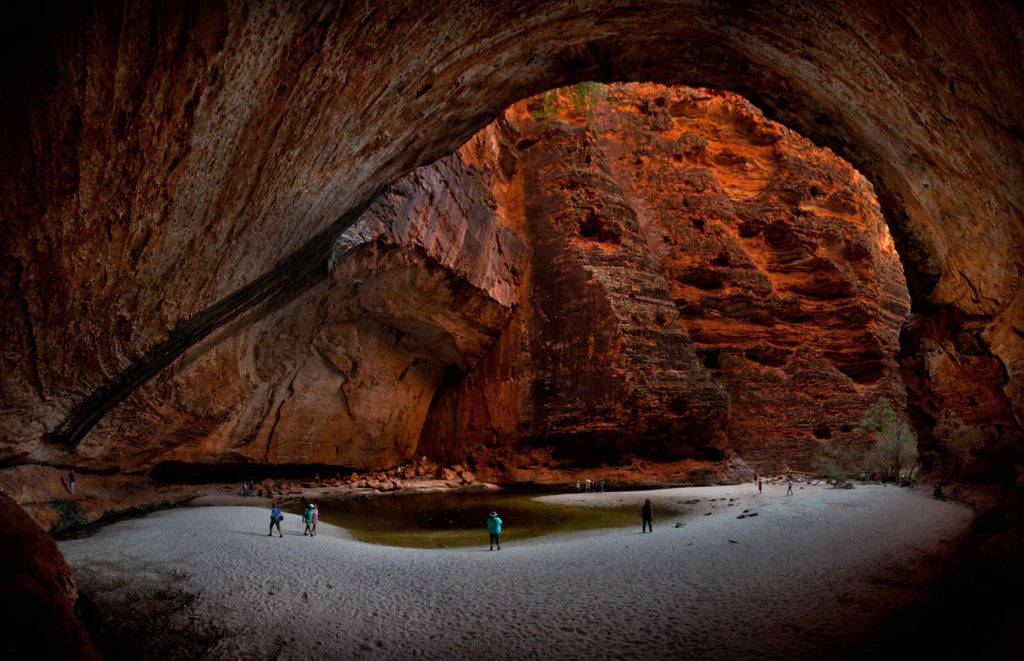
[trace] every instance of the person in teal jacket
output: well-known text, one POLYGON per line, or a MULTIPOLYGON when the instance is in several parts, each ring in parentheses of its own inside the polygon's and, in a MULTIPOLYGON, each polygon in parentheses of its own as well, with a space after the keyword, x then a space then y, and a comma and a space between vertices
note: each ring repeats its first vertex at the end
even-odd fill
POLYGON ((311 536, 316 534, 313 530, 314 514, 314 504, 309 503, 303 513, 303 519, 305 526, 304 536, 311 536))
POLYGON ((489 534, 490 544, 490 550, 494 551, 494 546, 497 545, 497 549, 501 551, 500 540, 500 536, 502 529, 503 520, 499 518, 497 512, 492 511, 489 516, 486 525, 489 534))

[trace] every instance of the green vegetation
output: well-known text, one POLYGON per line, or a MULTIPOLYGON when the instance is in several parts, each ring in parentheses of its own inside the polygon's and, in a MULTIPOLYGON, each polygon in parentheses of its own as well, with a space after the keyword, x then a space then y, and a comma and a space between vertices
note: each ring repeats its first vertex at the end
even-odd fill
POLYGON ((870 470, 877 470, 890 479, 899 480, 904 468, 909 468, 912 476, 913 468, 918 456, 916 437, 905 420, 899 419, 888 400, 882 399, 867 410, 858 429, 874 437, 876 442, 868 451, 865 457, 866 467, 870 470))
POLYGON ((565 105, 569 115, 585 120, 589 124, 593 123, 593 111, 604 92, 604 84, 591 81, 585 81, 573 85, 569 87, 552 90, 544 93, 541 97, 540 105, 533 111, 532 116, 537 121, 555 121, 559 116, 560 106, 565 105))
POLYGON ((863 456, 853 446, 854 437, 847 437, 843 439, 834 439, 825 443, 812 460, 812 464, 819 474, 824 475, 828 482, 838 487, 844 487, 849 484, 849 477, 856 472, 863 456))
POLYGON ((492 194, 478 173, 474 172, 471 175, 472 184, 479 200, 483 205, 494 206, 492 199, 492 194))
POLYGON ((884 479, 897 481, 901 479, 904 470, 909 469, 911 478, 918 455, 916 438, 906 421, 899 418, 887 399, 881 399, 867 409, 857 430, 861 439, 866 435, 874 442, 864 451, 854 446, 855 436, 833 439, 824 443, 813 460, 814 467, 836 487, 850 487, 849 478, 860 471, 872 475, 879 472, 884 479))

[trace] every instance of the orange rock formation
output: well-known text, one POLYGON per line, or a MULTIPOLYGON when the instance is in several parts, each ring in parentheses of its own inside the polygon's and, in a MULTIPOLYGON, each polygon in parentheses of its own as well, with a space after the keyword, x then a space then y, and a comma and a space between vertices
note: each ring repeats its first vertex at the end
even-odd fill
POLYGON ((565 466, 619 463, 625 457, 661 460, 712 456, 726 446, 760 465, 805 467, 822 439, 852 436, 866 406, 885 396, 901 407, 905 397, 896 359, 899 329, 910 308, 898 258, 869 183, 839 158, 764 117, 746 101, 730 93, 647 85, 573 87, 525 102, 506 114, 522 162, 511 190, 522 190, 525 232, 534 251, 513 324, 474 372, 446 384, 436 399, 420 448, 460 459, 492 455, 493 465, 509 467, 528 461, 565 466))

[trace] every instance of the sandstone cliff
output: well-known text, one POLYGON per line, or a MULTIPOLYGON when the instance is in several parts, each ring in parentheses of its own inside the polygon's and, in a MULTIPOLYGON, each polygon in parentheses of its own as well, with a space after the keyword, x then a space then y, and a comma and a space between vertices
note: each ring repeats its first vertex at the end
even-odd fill
POLYGON ((135 471, 202 464, 331 465, 367 470, 397 465, 417 452, 470 463, 482 476, 530 479, 530 473, 584 466, 626 466, 677 477, 722 471, 733 453, 765 467, 804 466, 822 440, 851 434, 866 406, 883 396, 902 406, 904 395, 895 360, 898 332, 909 306, 899 262, 869 184, 842 160, 771 121, 737 95, 654 85, 588 85, 550 93, 519 104, 451 156, 406 176, 390 189, 333 245, 324 272, 311 270, 274 306, 230 322, 196 343, 167 369, 141 385, 100 420, 72 453, 47 444, 27 456, 34 461, 77 464, 82 469, 135 471))
POLYGON ((905 397, 896 358, 899 329, 910 308, 899 259, 869 183, 838 157, 765 118, 745 100, 727 93, 649 85, 576 86, 520 104, 506 115, 518 138, 526 232, 534 254, 511 328, 472 373, 444 385, 425 428, 421 450, 446 452, 455 460, 484 454, 505 468, 547 446, 550 456, 531 459, 549 467, 617 463, 624 454, 661 459, 707 456, 727 446, 759 465, 804 467, 823 439, 851 437, 866 407, 883 396, 902 408, 905 397))
POLYGON ((329 278, 317 279, 278 310, 263 318, 230 325, 190 350, 168 370, 136 390, 93 429, 70 459, 87 469, 146 470, 157 462, 215 463, 324 464, 363 469, 392 466, 410 457, 415 448, 429 403, 447 365, 470 369, 509 320, 526 249, 520 238, 501 223, 471 166, 455 155, 402 179, 335 245, 329 278))
MULTIPOLYGON (((710 1, 492 3, 452 0, 396 6, 378 3, 29 3, 5 13, 0 122, 0 206, 4 236, 0 242, 1 462, 70 461, 92 428, 143 385, 159 378, 196 344, 276 313, 326 272, 334 243, 387 183, 454 150, 513 102, 549 88, 581 80, 703 81, 744 94, 771 115, 849 160, 873 182, 906 265, 921 330, 953 322, 938 335, 970 340, 941 345, 951 365, 982 357, 999 371, 998 384, 964 379, 956 396, 926 382, 944 373, 909 364, 917 425, 939 450, 955 438, 943 430, 968 427, 1014 451, 993 466, 1024 462, 1020 447, 1024 374, 1024 94, 1018 53, 1024 14, 1018 2, 938 3, 786 0, 743 8, 710 1), (967 390, 979 403, 995 396, 1012 418, 973 416, 956 401, 967 390), (943 427, 929 411, 954 411, 956 419, 943 427)), ((153 419, 161 437, 178 433, 174 420, 153 419)), ((907 353, 928 344, 908 337, 907 353)))

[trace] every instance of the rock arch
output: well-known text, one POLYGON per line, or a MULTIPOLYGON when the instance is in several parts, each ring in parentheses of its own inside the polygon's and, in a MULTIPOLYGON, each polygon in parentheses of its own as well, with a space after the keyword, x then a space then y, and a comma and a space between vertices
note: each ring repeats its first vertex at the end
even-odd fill
POLYGON ((154 6, 114 3, 26 10, 6 27, 0 138, 4 156, 0 213, 4 219, 2 306, 4 461, 62 462, 107 410, 189 350, 280 305, 326 273, 327 247, 376 191, 402 174, 453 150, 510 103, 545 89, 580 80, 635 80, 712 85, 737 91, 789 126, 843 156, 873 181, 906 265, 918 317, 906 345, 921 428, 984 426, 981 443, 1018 459, 1024 387, 1024 210, 1024 128, 1021 48, 1024 14, 1016 3, 871 3, 843 0, 824 7, 809 1, 749 3, 730 10, 709 2, 471 2, 363 3, 314 7, 255 1, 154 6), (954 410, 956 420, 938 421, 942 409, 954 410))

